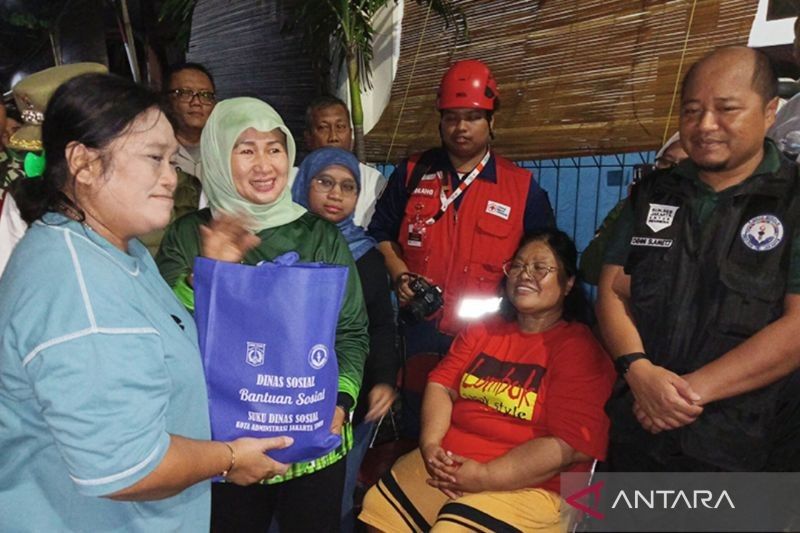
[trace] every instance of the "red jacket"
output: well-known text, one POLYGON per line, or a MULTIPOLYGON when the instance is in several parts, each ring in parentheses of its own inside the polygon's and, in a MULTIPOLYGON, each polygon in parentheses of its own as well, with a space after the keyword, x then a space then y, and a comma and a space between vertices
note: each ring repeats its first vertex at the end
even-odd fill
MULTIPOLYGON (((407 202, 398 240, 410 271, 424 276, 443 289, 444 306, 440 316, 439 331, 453 336, 466 324, 456 316, 462 297, 487 297, 500 295, 499 286, 503 276, 502 264, 512 257, 524 232, 523 222, 528 194, 532 181, 530 172, 516 166, 511 162, 494 154, 497 182, 476 178, 463 194, 458 212, 453 205, 432 225, 425 225, 424 221, 435 215, 441 207, 440 190, 443 183, 449 183, 449 178, 438 173, 423 175, 407 202), (414 224, 418 228, 424 228, 422 238, 409 240, 409 235, 414 224)), ((409 158, 406 174, 408 186, 420 154, 409 158)))

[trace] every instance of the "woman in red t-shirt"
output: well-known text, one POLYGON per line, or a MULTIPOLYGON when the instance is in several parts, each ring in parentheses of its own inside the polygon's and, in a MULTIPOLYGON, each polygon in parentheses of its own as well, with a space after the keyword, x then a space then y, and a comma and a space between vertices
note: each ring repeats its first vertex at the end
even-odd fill
POLYGON ((604 459, 609 423, 603 409, 615 378, 612 362, 582 320, 589 306, 576 282, 577 254, 573 241, 564 233, 553 228, 526 235, 512 260, 502 266, 506 275, 501 312, 495 317, 469 327, 459 334, 446 356, 430 374, 423 403, 420 447, 398 460, 390 471, 367 493, 360 519, 378 531, 427 531, 484 530, 561 531, 560 473, 587 470, 593 459, 604 459))

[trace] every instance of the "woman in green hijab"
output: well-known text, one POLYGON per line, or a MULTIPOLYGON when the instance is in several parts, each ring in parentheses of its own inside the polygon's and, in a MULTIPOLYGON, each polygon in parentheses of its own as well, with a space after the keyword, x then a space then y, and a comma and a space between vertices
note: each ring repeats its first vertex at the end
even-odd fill
POLYGON ((168 227, 156 258, 160 272, 187 308, 193 311, 192 267, 195 257, 202 256, 218 260, 251 264, 273 259, 287 251, 297 251, 301 260, 343 265, 349 268, 348 283, 337 326, 335 347, 339 368, 339 391, 332 431, 342 434, 342 446, 320 459, 292 465, 287 473, 246 488, 226 483, 214 483, 212 490, 212 531, 247 531, 266 530, 274 511, 282 531, 334 531, 338 528, 345 470, 344 456, 352 446, 351 428, 345 423, 358 395, 368 345, 367 320, 359 278, 348 245, 336 227, 295 204, 287 187, 289 170, 295 161, 295 144, 291 133, 275 110, 262 101, 252 98, 233 98, 219 103, 212 112, 202 134, 201 147, 204 181, 209 207, 180 217, 168 227))

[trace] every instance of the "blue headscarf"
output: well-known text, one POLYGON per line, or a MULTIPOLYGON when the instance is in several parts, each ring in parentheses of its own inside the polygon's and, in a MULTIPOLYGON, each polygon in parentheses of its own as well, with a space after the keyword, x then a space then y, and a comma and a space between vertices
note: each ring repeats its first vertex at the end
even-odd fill
MULTIPOLYGON (((299 168, 291 191, 294 202, 306 208, 309 207, 308 197, 312 179, 329 166, 337 165, 348 169, 355 179, 359 193, 361 192, 361 179, 358 160, 352 153, 339 148, 324 147, 314 151, 306 156, 299 168)), ((364 229, 354 223, 352 212, 348 217, 336 224, 347 242, 354 259, 357 260, 376 245, 376 241, 367 235, 364 229)))

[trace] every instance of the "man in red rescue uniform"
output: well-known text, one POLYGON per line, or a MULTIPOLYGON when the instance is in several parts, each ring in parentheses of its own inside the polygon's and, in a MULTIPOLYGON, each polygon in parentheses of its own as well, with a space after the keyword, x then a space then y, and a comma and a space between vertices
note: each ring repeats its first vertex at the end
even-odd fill
MULTIPOLYGON (((487 65, 475 59, 455 62, 443 76, 437 98, 442 146, 414 155, 398 164, 377 204, 368 232, 378 241, 402 307, 415 297, 408 283, 417 275, 442 288, 444 303, 440 310, 420 323, 403 325, 403 333, 407 358, 419 354, 445 355, 453 338, 466 323, 459 316, 459 307, 465 299, 486 299, 499 296, 503 262, 510 260, 524 232, 554 225, 554 215, 546 192, 540 188, 530 173, 495 153, 489 145, 493 138, 494 112, 499 108, 499 95, 496 81, 487 65)), ((403 432, 410 438, 418 434, 420 397, 403 393, 403 432)))

